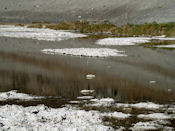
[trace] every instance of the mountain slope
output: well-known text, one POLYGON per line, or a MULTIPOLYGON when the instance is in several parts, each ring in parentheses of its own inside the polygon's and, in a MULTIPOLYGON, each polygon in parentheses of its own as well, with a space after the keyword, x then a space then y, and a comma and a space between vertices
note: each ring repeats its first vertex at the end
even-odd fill
POLYGON ((155 21, 160 22, 166 22, 175 21, 175 0, 29 0, 0 0, 0 22, 10 22, 8 23, 14 22, 18 23, 20 22, 24 23, 35 22, 58 22, 65 21, 86 20, 108 20, 116 24, 135 23, 137 24, 142 23, 155 21))

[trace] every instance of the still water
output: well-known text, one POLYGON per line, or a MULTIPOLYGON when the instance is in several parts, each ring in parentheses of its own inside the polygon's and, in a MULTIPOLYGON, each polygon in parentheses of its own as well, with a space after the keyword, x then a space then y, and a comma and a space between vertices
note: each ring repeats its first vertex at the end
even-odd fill
POLYGON ((174 60, 175 51, 164 50, 160 49, 154 50, 148 48, 144 48, 140 46, 108 47, 126 51, 127 57, 92 58, 84 57, 76 57, 61 55, 55 55, 43 54, 40 50, 50 48, 54 49, 59 48, 67 48, 86 47, 95 48, 100 46, 93 44, 95 40, 91 39, 90 40, 81 38, 57 42, 52 42, 33 40, 29 39, 0 37, 0 91, 4 92, 12 90, 16 90, 20 92, 40 96, 46 96, 46 99, 42 100, 26 102, 24 101, 12 101, 0 102, 1 105, 9 103, 10 104, 21 104, 25 106, 39 104, 43 104, 54 107, 59 107, 67 103, 72 100, 77 100, 77 97, 83 95, 79 91, 86 89, 96 90, 92 95, 96 98, 102 98, 109 97, 114 99, 119 102, 138 102, 149 101, 159 103, 171 103, 175 101, 175 58, 174 60), (94 74, 95 78, 90 80, 85 77, 89 74, 94 74))

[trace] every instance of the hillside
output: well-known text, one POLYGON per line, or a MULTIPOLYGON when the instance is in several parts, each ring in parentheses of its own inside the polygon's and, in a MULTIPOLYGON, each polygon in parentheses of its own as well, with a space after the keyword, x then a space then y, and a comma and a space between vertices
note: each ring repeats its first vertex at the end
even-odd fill
POLYGON ((160 23, 165 22, 170 22, 175 21, 175 0, 29 0, 0 0, 0 23, 19 23, 42 22, 61 22, 65 21, 86 20, 108 20, 113 23, 119 25, 127 23, 131 23, 138 24, 148 22, 156 21, 160 23))

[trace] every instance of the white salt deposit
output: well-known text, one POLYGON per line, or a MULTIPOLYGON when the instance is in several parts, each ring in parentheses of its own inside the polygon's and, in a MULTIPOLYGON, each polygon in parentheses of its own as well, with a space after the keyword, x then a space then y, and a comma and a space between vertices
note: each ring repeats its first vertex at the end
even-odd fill
POLYGON ((155 84, 157 82, 155 81, 149 81, 150 84, 155 84))
POLYGON ((55 109, 53 108, 49 108, 43 105, 27 107, 24 107, 16 105, 7 105, 3 106, 0 106, 0 121, 1 123, 0 130, 37 130, 41 131, 45 130, 46 131, 60 130, 73 131, 71 130, 82 131, 92 130, 103 131, 107 131, 114 130, 110 127, 104 126, 102 120, 102 118, 99 112, 95 111, 86 111, 77 109, 70 107, 59 108, 55 109))
POLYGON ((80 93, 85 95, 88 94, 92 93, 96 90, 81 90, 80 93))
MULTIPOLYGON (((115 112, 108 112, 92 111, 94 110, 89 111, 81 110, 78 108, 72 107, 70 104, 65 107, 61 108, 49 108, 43 105, 34 106, 26 107, 15 105, 5 105, 0 107, 0 130, 42 130, 67 130, 65 131, 79 130, 83 131, 88 130, 106 131, 115 130, 110 127, 105 126, 103 122, 103 118, 106 117, 113 118, 119 121, 131 117, 135 116, 137 114, 129 114, 121 112, 113 111, 115 112)), ((156 109, 151 111, 161 112, 162 113, 152 113, 138 114, 137 117, 143 119, 150 119, 153 121, 145 122, 139 122, 133 125, 130 129, 135 130, 152 130, 162 128, 168 130, 174 129, 170 127, 164 127, 164 125, 168 125, 169 119, 175 119, 175 106, 173 105, 169 106, 165 105, 160 105, 150 102, 131 104, 119 103, 115 103, 115 100, 111 98, 96 99, 92 99, 94 96, 82 96, 77 98, 80 100, 74 101, 70 101, 71 104, 77 104, 87 99, 85 102, 89 102, 84 106, 98 106, 96 107, 105 106, 110 108, 113 107, 121 107, 124 109, 125 107, 132 108, 137 108, 142 110, 142 108, 147 109, 156 109), (165 111, 172 112, 169 114, 163 113, 161 111, 165 111)), ((11 91, 9 92, 0 93, 0 100, 13 99, 23 99, 28 100, 36 98, 43 98, 41 97, 36 97, 21 93, 17 93, 17 91, 11 91)), ((93 90, 83 90, 80 92, 93 92, 93 90)))
POLYGON ((86 104, 86 106, 100 107, 101 106, 112 106, 110 105, 114 104, 115 100, 114 102, 114 99, 110 98, 101 98, 103 99, 98 100, 100 99, 92 99, 89 101, 93 103, 89 104, 86 104))
POLYGON ((172 45, 160 45, 154 47, 166 48, 175 48, 175 44, 170 44, 172 45))
POLYGON ((131 129, 131 130, 135 131, 139 131, 152 130, 156 130, 157 128, 158 126, 159 128, 159 125, 153 122, 139 122, 135 124, 134 125, 131 129))
POLYGON ((27 38, 40 40, 53 41, 57 41, 66 40, 72 38, 82 37, 86 37, 87 36, 82 34, 72 33, 67 31, 59 30, 46 29, 32 28, 22 27, 10 25, 1 25, 0 28, 0 36, 6 37, 23 38, 27 38))
POLYGON ((94 79, 96 76, 92 74, 88 74, 87 76, 86 74, 86 79, 94 79))
POLYGON ((103 98, 97 101, 98 102, 103 102, 114 103, 114 99, 110 98, 103 98))
POLYGON ((168 89, 168 92, 172 92, 172 89, 168 89))
POLYGON ((81 96, 77 97, 77 99, 91 99, 95 97, 92 96, 81 96))
POLYGON ((151 38, 153 39, 165 41, 174 41, 175 39, 174 37, 170 37, 162 36, 155 36, 151 38))
POLYGON ((11 100, 12 99, 27 100, 39 99, 43 99, 45 97, 38 96, 34 96, 26 94, 20 93, 19 93, 15 90, 11 90, 13 91, 5 92, 0 92, 0 101, 11 100))
POLYGON ((100 48, 65 48, 63 49, 44 49, 40 52, 42 52, 46 54, 61 54, 65 55, 80 56, 95 57, 102 57, 117 56, 128 56, 124 54, 123 53, 122 55, 123 51, 115 50, 117 49, 100 48))
POLYGON ((130 128, 131 130, 138 131, 155 130, 159 130, 168 131, 174 131, 173 127, 169 127, 168 125, 170 124, 168 121, 164 120, 155 120, 153 121, 143 122, 139 122, 135 124, 134 125, 134 126, 130 128))
POLYGON ((77 104, 81 102, 79 101, 69 101, 69 103, 73 104, 77 104))
POLYGON ((150 102, 142 102, 140 103, 132 104, 118 103, 115 105, 118 107, 129 108, 127 107, 132 108, 139 108, 137 109, 141 108, 145 109, 149 109, 153 110, 158 109, 163 106, 161 105, 150 102))
MULTIPOLYGON (((169 108, 165 110, 169 111, 173 113, 174 114, 175 114, 175 105, 174 105, 170 107, 167 107, 169 108)), ((175 117, 175 116, 174 116, 174 117, 175 117)))
POLYGON ((161 105, 150 102, 146 102, 148 103, 140 102, 142 103, 130 104, 131 107, 138 108, 152 109, 158 109, 163 106, 161 105))
POLYGON ((93 99, 89 100, 93 103, 85 105, 88 106, 93 106, 97 107, 104 106, 109 106, 113 105, 114 106, 113 104, 115 104, 115 106, 121 108, 119 107, 124 108, 135 108, 142 109, 140 108, 146 109, 155 110, 160 108, 164 106, 162 105, 157 104, 150 102, 142 102, 134 104, 120 103, 115 103, 114 99, 110 98, 104 98, 99 100, 97 99, 93 99))
MULTIPOLYGON (((138 118, 149 119, 168 119, 173 118, 173 115, 167 115, 163 113, 154 113, 150 114, 142 114, 138 115, 138 118)), ((174 118, 175 118, 175 117, 174 116, 174 118)))
MULTIPOLYGON (((121 45, 119 46, 126 45, 133 45, 143 43, 147 43, 151 41, 152 40, 159 40, 163 41, 168 40, 175 40, 175 38, 168 38, 164 36, 156 36, 154 37, 131 37, 115 38, 109 38, 101 39, 96 42, 96 44, 101 45, 109 46, 116 45, 121 45)), ((174 47, 173 45, 172 47, 174 47)))
POLYGON ((145 37, 126 37, 122 38, 108 38, 102 39, 97 41, 96 44, 101 45, 111 46, 112 45, 135 45, 137 43, 145 43, 150 42, 151 38, 145 37))
POLYGON ((98 99, 92 99, 89 101, 94 102, 98 101, 98 99))
POLYGON ((108 117, 112 117, 116 119, 125 119, 131 116, 130 114, 126 114, 121 112, 113 112, 111 113, 104 113, 101 115, 108 117))

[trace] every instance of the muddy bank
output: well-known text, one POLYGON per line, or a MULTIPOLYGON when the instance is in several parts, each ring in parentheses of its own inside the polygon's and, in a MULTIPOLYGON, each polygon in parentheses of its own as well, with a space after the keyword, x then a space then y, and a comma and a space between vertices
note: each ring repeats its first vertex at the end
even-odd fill
POLYGON ((150 22, 154 21, 161 22, 168 22, 175 21, 175 7, 174 9, 175 4, 174 0, 146 0, 142 1, 138 0, 94 0, 55 0, 30 0, 32 1, 24 0, 17 0, 13 1, 9 0, 0 0, 0 22, 5 23, 19 23, 42 22, 60 22, 64 21, 87 20, 108 20, 113 23, 118 24, 133 23, 138 24, 146 22, 150 22))

